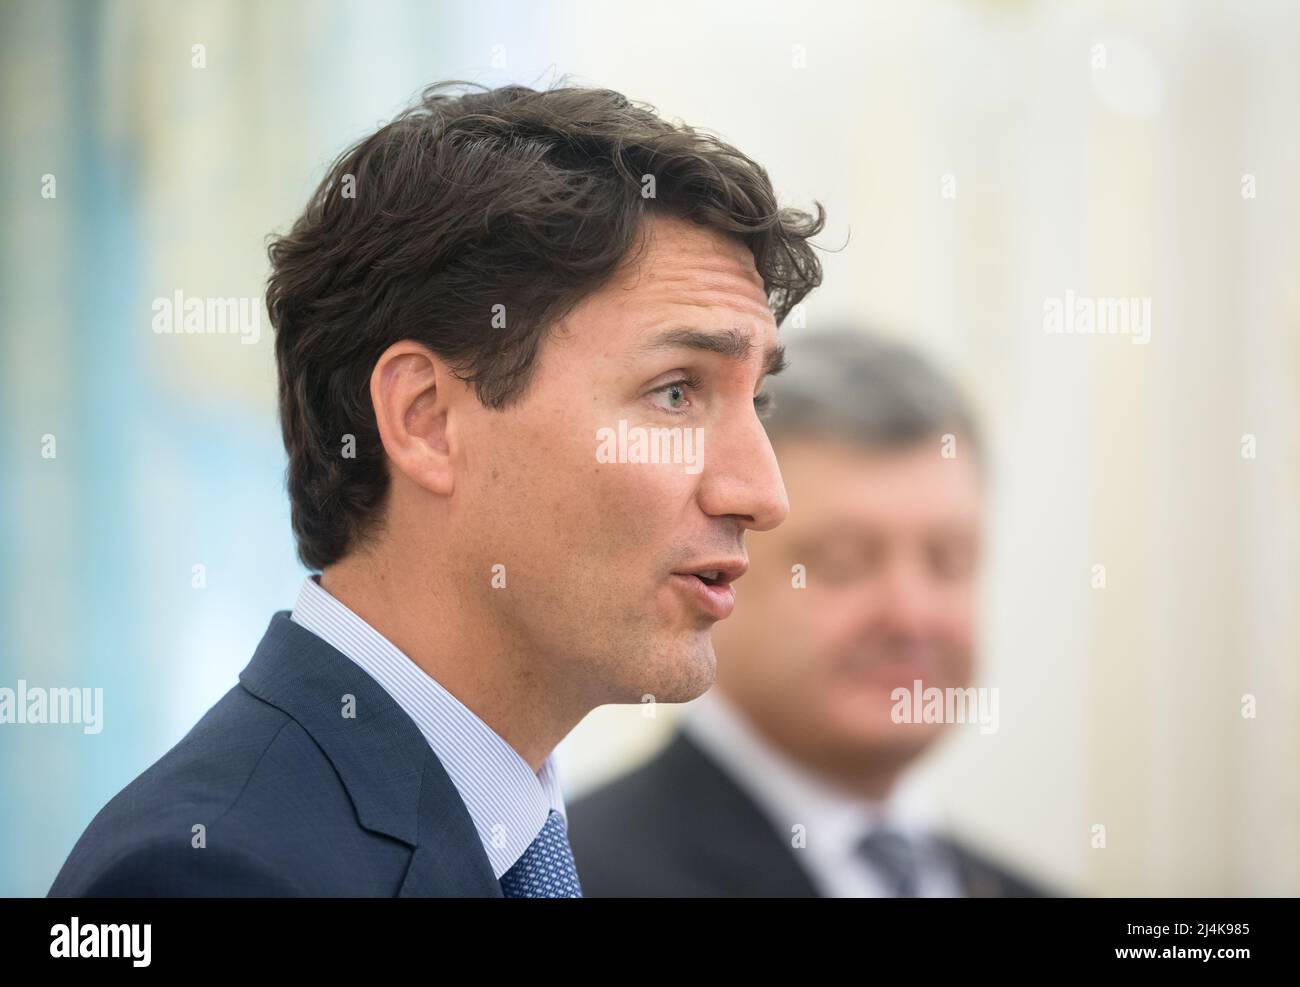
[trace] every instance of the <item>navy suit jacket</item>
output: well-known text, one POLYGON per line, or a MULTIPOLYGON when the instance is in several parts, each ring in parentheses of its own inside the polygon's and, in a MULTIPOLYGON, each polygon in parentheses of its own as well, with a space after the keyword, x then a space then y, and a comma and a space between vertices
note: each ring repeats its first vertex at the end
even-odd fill
MULTIPOLYGON (((730 773, 686 733, 678 729, 665 748, 641 766, 569 805, 568 830, 585 897, 815 897, 820 894, 789 842, 730 773)), ((954 839, 943 838, 955 861, 964 894, 970 897, 1054 897, 1057 893, 954 839)))
POLYGON ((173 748, 110 800, 81 836, 51 887, 49 896, 455 896, 502 897, 502 890, 459 793, 417 726, 374 679, 347 657, 281 613, 276 613, 253 657, 234 685, 173 748), (355 696, 355 718, 344 717, 345 696, 355 696))

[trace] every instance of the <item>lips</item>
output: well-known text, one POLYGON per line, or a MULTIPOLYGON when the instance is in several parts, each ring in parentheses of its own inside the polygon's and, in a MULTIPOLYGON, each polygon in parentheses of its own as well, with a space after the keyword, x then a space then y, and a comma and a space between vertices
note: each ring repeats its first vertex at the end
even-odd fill
POLYGON ((735 603, 735 593, 732 583, 744 575, 748 567, 747 559, 728 559, 724 560, 711 560, 682 571, 673 573, 671 578, 689 598, 692 604, 708 616, 716 620, 724 619, 732 613, 735 603))

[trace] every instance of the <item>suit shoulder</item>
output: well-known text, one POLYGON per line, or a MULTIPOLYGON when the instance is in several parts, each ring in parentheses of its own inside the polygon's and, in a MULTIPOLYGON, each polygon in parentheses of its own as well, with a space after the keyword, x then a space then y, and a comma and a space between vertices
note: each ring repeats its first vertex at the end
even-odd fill
POLYGON ((131 846, 101 867, 85 871, 77 883, 51 889, 49 897, 279 897, 305 894, 282 870, 259 857, 247 847, 219 843, 213 846, 198 846, 176 835, 172 838, 158 837, 134 841, 131 846))
POLYGON ((650 897, 707 894, 710 889, 694 884, 689 857, 697 840, 699 800, 690 797, 689 773, 676 764, 671 750, 666 748, 629 770, 573 801, 567 808, 570 843, 586 897, 620 897, 630 895, 650 897), (683 799, 697 804, 684 806, 683 799))
POLYGON ((228 874, 235 887, 271 887, 257 879, 257 859, 274 860, 272 833, 262 825, 277 814, 268 810, 268 793, 276 791, 286 799, 296 790, 326 791, 337 800, 347 798, 328 760, 301 727, 288 715, 235 685, 216 703, 177 744, 121 790, 99 811, 78 840, 48 893, 57 897, 107 892, 103 888, 139 887, 142 895, 150 888, 181 888, 190 880, 198 888, 208 886, 207 877, 228 874))
POLYGON ((941 839, 955 855, 963 875, 963 882, 972 896, 989 897, 1022 897, 1029 898, 1066 896, 1063 892, 1042 883, 982 849, 978 849, 966 841, 951 836, 941 839))
POLYGON ((671 788, 669 775, 665 768, 664 755, 661 751, 627 771, 597 786, 571 803, 567 808, 570 835, 581 839, 588 833, 626 832, 626 827, 644 827, 655 823, 672 805, 665 801, 665 793, 671 788))

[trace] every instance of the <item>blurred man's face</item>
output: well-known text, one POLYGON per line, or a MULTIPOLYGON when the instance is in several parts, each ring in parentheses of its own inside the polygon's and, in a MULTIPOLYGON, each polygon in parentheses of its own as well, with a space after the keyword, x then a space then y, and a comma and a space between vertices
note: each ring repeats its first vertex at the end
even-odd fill
POLYGON ((787 502, 776 460, 753 402, 778 351, 776 324, 752 256, 743 244, 689 222, 652 218, 648 247, 617 279, 582 302, 543 344, 525 400, 502 412, 468 406, 458 424, 462 448, 453 518, 472 586, 509 645, 527 658, 529 675, 592 703, 690 700, 712 685, 716 672, 711 630, 730 613, 733 595, 725 571, 712 587, 692 573, 745 566, 744 530, 773 528, 786 516, 787 502), (633 428, 676 429, 682 457, 677 462, 632 462, 633 428), (498 562, 506 567, 506 588, 491 588, 486 575, 498 562), (727 354, 700 347, 699 339, 733 347, 727 354))
POLYGON ((971 682, 981 513, 979 477, 970 457, 942 458, 938 438, 901 451, 873 452, 829 441, 792 440, 779 443, 776 450, 790 499, 790 516, 778 530, 751 538, 751 569, 739 591, 736 617, 718 630, 719 684, 774 739, 811 760, 851 772, 855 765, 906 761, 930 743, 942 725, 893 723, 891 691, 898 687, 965 687, 971 682), (795 565, 806 567, 806 589, 792 588, 795 565))

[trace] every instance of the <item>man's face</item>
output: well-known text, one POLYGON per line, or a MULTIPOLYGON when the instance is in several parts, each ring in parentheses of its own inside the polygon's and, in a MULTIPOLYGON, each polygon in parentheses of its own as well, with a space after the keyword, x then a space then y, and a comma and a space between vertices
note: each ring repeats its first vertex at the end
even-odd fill
POLYGON ((718 684, 776 740, 813 761, 845 768, 885 761, 905 762, 930 743, 941 725, 893 723, 891 691, 920 679, 924 687, 965 688, 972 676, 980 522, 980 481, 970 457, 942 458, 939 438, 903 450, 873 452, 827 440, 780 441, 776 449, 790 497, 790 518, 777 530, 751 539, 751 569, 742 587, 736 618, 719 629, 716 641, 721 660, 718 684), (793 588, 796 564, 805 567, 806 589, 793 588))
POLYGON ((647 248, 612 281, 582 302, 540 347, 533 378, 521 403, 501 412, 470 405, 458 422, 461 452, 453 506, 469 586, 475 586, 504 639, 529 657, 535 672, 563 680, 569 693, 593 706, 611 702, 687 702, 714 682, 715 660, 710 631, 729 610, 731 590, 683 573, 745 564, 744 530, 774 528, 787 513, 786 495, 773 451, 753 406, 768 365, 777 355, 777 328, 752 256, 743 244, 689 222, 655 216, 647 222, 647 248), (637 428, 677 429, 679 462, 629 462, 637 428), (731 355, 698 348, 681 330, 740 345, 731 355), (488 576, 496 564, 504 565, 505 588, 492 588, 488 576))

